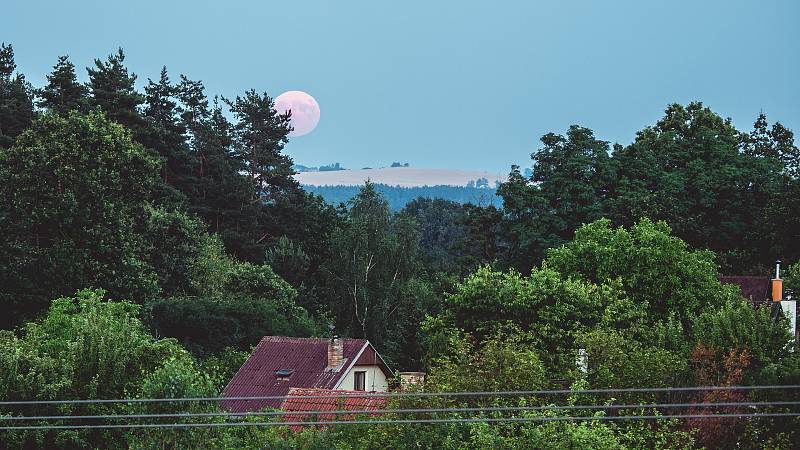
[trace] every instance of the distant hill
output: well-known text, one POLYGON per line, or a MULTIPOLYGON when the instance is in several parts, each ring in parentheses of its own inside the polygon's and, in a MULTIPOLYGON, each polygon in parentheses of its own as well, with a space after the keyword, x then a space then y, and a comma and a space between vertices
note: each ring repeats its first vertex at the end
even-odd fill
POLYGON ((373 181, 377 188, 387 199, 392 210, 402 209, 407 202, 419 197, 440 198, 457 202, 500 206, 501 201, 496 195, 496 185, 507 178, 499 174, 492 174, 488 172, 441 169, 424 169, 393 163, 393 167, 373 169, 369 168, 357 170, 317 171, 298 173, 295 177, 305 190, 320 195, 328 202, 335 205, 346 202, 354 196, 367 180, 373 181))
POLYGON ((465 186, 478 183, 478 180, 485 180, 487 187, 495 188, 497 182, 505 181, 506 176, 501 174, 477 171, 468 171, 444 169, 428 169, 412 167, 389 167, 387 168, 351 170, 319 171, 313 171, 298 173, 295 177, 301 185, 326 186, 355 186, 362 185, 368 179, 377 184, 383 184, 389 186, 413 187, 434 186, 465 186))
MULTIPOLYGON (((475 187, 439 185, 435 186, 419 186, 407 187, 382 184, 375 184, 375 188, 384 195, 388 202, 391 210, 396 211, 401 209, 410 201, 418 197, 439 198, 461 203, 471 203, 484 206, 492 204, 499 207, 502 203, 501 199, 497 196, 495 188, 479 188, 475 187)), ((334 205, 345 203, 357 194, 362 185, 315 186, 311 185, 301 185, 304 190, 321 196, 325 201, 334 205)))

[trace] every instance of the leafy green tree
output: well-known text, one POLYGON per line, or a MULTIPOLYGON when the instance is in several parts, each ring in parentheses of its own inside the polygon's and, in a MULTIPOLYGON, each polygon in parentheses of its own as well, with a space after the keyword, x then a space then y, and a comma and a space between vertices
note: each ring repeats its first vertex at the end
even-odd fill
POLYGON ((158 299, 148 303, 147 313, 151 327, 157 335, 175 337, 194 353, 203 356, 219 352, 228 347, 245 350, 258 343, 264 335, 310 336, 317 333, 316 324, 302 307, 296 306, 297 293, 288 283, 275 274, 269 266, 240 262, 226 255, 218 238, 208 236, 189 266, 190 280, 185 292, 170 298, 158 299))
POLYGON ((684 241, 672 235, 669 227, 663 222, 654 223, 646 218, 628 229, 623 227, 613 228, 609 220, 603 219, 580 228, 571 242, 551 251, 545 263, 546 267, 559 272, 562 276, 594 283, 606 283, 616 280, 620 281, 625 292, 633 302, 647 308, 649 321, 665 320, 670 313, 676 314, 688 330, 691 317, 703 308, 718 306, 731 299, 738 298, 734 287, 722 285, 718 280, 718 273, 713 254, 707 251, 691 250, 684 241))
POLYGON ((136 137, 144 125, 144 121, 138 109, 145 99, 135 88, 136 75, 128 72, 124 64, 125 56, 123 51, 120 47, 115 54, 110 54, 105 62, 98 59, 94 61, 95 66, 87 68, 89 79, 88 87, 90 94, 90 107, 100 107, 108 116, 112 120, 128 128, 136 137))
POLYGON ((464 207, 466 214, 463 223, 466 229, 466 234, 463 239, 456 241, 455 246, 460 254, 459 261, 462 275, 468 273, 485 264, 493 264, 497 262, 502 262, 508 259, 508 241, 505 237, 506 231, 503 220, 503 211, 492 205, 482 206, 467 204, 464 207))
POLYGON ((453 341, 449 351, 435 360, 425 383, 425 389, 434 392, 472 392, 520 390, 525 391, 542 389, 548 384, 544 365, 522 331, 513 327, 509 330, 499 330, 485 339, 476 347, 465 337, 460 337, 453 341))
POLYGON ((147 207, 146 223, 142 232, 145 243, 145 261, 148 266, 152 267, 156 275, 161 295, 167 297, 192 291, 192 286, 194 282, 194 263, 200 256, 203 250, 205 242, 209 239, 204 230, 203 224, 193 215, 179 209, 167 209, 163 207, 147 207))
POLYGON ((693 327, 694 341, 721 354, 727 354, 733 351, 747 351, 749 355, 749 364, 744 374, 744 383, 756 382, 760 378, 760 372, 778 364, 789 355, 788 343, 792 340, 786 320, 777 321, 771 318, 769 307, 755 308, 746 300, 736 300, 724 304, 716 308, 708 308, 699 313, 694 319, 693 327))
POLYGON ((309 269, 310 259, 308 255, 303 251, 301 247, 285 236, 281 236, 272 248, 268 249, 265 256, 265 262, 275 270, 275 272, 294 286, 298 286, 305 277, 309 269))
MULTIPOLYGON (((184 352, 173 340, 155 340, 139 321, 139 307, 129 302, 108 301, 103 290, 82 290, 74 296, 55 299, 46 315, 40 321, 28 323, 16 334, 9 331, 0 331, 0 398, 7 400, 61 400, 95 398, 118 399, 137 391, 146 374, 160 366, 165 361, 184 352)), ((0 435, 0 446, 11 448, 96 448, 100 447, 125 448, 123 436, 119 430, 97 429, 93 430, 37 430, 21 432, 6 432, 0 435)), ((6 413, 32 415, 82 415, 123 413, 121 404, 64 404, 29 407, 19 411, 6 409, 6 413)))
POLYGON ((75 66, 69 61, 68 56, 64 55, 59 57, 51 73, 47 77, 48 84, 43 88, 37 91, 37 94, 40 98, 38 105, 52 112, 64 115, 71 111, 87 112, 88 104, 88 91, 86 87, 78 82, 75 70, 75 66))
POLYGON ((575 230, 580 226, 603 217, 613 175, 607 142, 596 139, 592 131, 573 124, 565 136, 549 133, 541 138, 543 147, 531 156, 534 162, 531 178, 524 177, 517 167, 513 167, 508 181, 500 186, 498 193, 503 199, 504 208, 512 238, 512 261, 521 271, 526 271, 545 256, 545 251, 570 239, 575 230))
POLYGON ((593 388, 663 387, 682 385, 689 379, 687 360, 683 354, 656 346, 648 346, 634 340, 617 330, 597 328, 582 335, 577 341, 586 349, 588 360, 588 380, 593 388))
POLYGON ((515 271, 497 272, 484 266, 455 287, 457 292, 446 297, 444 312, 445 322, 474 335, 480 339, 496 332, 511 323, 529 333, 534 345, 543 351, 542 356, 549 367, 557 370, 568 368, 574 361, 575 339, 582 333, 599 326, 626 329, 638 325, 645 312, 635 303, 628 300, 618 284, 613 283, 598 285, 578 279, 567 278, 550 268, 534 269, 529 277, 524 277, 515 271))
POLYGON ((724 119, 697 101, 685 106, 673 103, 665 110, 665 116, 654 125, 638 132, 634 143, 626 147, 616 147, 613 158, 618 171, 618 177, 613 194, 612 215, 617 223, 630 226, 642 218, 666 221, 677 236, 696 248, 708 248, 720 253, 727 267, 740 270, 762 255, 755 253, 737 257, 740 245, 751 237, 749 233, 761 219, 758 212, 764 207, 759 202, 760 192, 769 188, 769 178, 758 179, 765 174, 763 165, 748 165, 740 150, 744 136, 732 126, 730 119, 724 119), (752 190, 747 190, 751 182, 755 183, 752 190))
POLYGON ((411 201, 402 209, 401 214, 412 216, 418 226, 420 237, 419 243, 426 268, 432 273, 459 273, 458 260, 461 255, 454 244, 465 239, 466 235, 466 212, 463 206, 455 202, 438 198, 431 198, 421 197, 411 201))
POLYGON ((9 147, 14 143, 14 139, 30 125, 34 117, 32 88, 19 71, 13 76, 16 66, 12 44, 0 43, 0 149, 9 147))
POLYGON ((327 262, 325 269, 331 276, 330 285, 334 291, 331 307, 336 316, 339 329, 359 337, 366 337, 381 345, 387 325, 392 319, 399 306, 396 302, 403 285, 415 274, 414 257, 416 250, 416 236, 407 234, 416 231, 405 225, 395 231, 386 200, 375 191, 371 183, 367 183, 356 198, 350 204, 351 208, 344 227, 332 236, 331 260, 327 262))
MULTIPOLYGON (((138 398, 203 398, 214 397, 220 394, 208 374, 201 372, 186 354, 167 358, 161 366, 146 376, 142 381, 137 394, 138 398)), ((133 448, 144 449, 183 448, 214 448, 209 446, 209 440, 218 434, 213 428, 202 428, 164 429, 135 429, 128 435, 128 443, 133 448)), ((192 401, 188 402, 163 402, 138 404, 131 408, 133 414, 147 414, 212 413, 218 410, 216 403, 204 401, 192 401)), ((209 421, 209 417, 202 417, 178 419, 172 418, 155 419, 154 422, 173 423, 177 421, 183 423, 200 423, 209 421)), ((211 421, 219 420, 211 417, 211 421)))
POLYGON ((10 314, 3 315, 2 327, 12 326, 44 309, 51 298, 69 293, 86 286, 102 287, 118 298, 128 298, 140 302, 159 293, 157 277, 147 262, 149 244, 143 234, 149 213, 148 203, 158 182, 158 161, 140 145, 132 142, 130 133, 98 111, 85 116, 72 111, 66 118, 48 113, 36 120, 30 129, 20 136, 13 147, 0 153, 0 201, 4 206, 0 216, 2 272, 0 279, 2 304, 10 314))

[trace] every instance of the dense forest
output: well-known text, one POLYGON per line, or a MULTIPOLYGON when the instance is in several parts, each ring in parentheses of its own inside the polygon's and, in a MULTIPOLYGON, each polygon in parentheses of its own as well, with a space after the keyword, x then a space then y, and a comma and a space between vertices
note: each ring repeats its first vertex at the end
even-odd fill
MULTIPOLYGON (((611 145, 580 125, 542 137, 528 175, 512 166, 508 182, 497 187, 498 204, 415 198, 394 212, 394 194, 368 182, 338 207, 296 184, 288 155, 290 115, 277 113, 270 95, 250 89, 231 99, 207 95, 201 81, 163 69, 139 91, 121 49, 87 68, 88 82, 79 83, 76 66, 65 56, 58 58, 44 86, 32 86, 16 68, 11 44, 0 47, 0 206, 0 401, 217 396, 262 335, 327 336, 329 324, 342 336, 369 338, 395 370, 425 370, 427 391, 510 391, 570 386, 574 389, 759 384, 800 384, 800 357, 784 345, 790 338, 784 322, 747 303, 736 287, 719 284, 720 274, 766 274, 777 257, 791 265, 784 281, 788 292, 800 290, 800 152, 789 129, 757 113, 752 129, 742 130, 700 102, 668 105, 661 120, 637 132, 633 143, 611 145), (577 348, 587 350, 588 370, 575 370, 577 348)), ((228 427, 185 429, 55 429, 0 432, 0 448, 697 448, 799 448, 797 417, 766 417, 753 420, 576 421, 358 425, 294 433, 278 427, 228 427)), ((217 405, 193 404, 64 404, 1 409, 0 416, 216 411, 217 405)), ((532 396, 523 398, 429 400, 440 407, 546 405, 551 399, 532 396)), ((774 400, 778 394, 734 392, 688 398, 692 401, 774 400)), ((514 414, 530 418, 569 413, 528 409, 514 414)), ((647 393, 626 395, 620 402, 658 402, 647 393)), ((600 404, 616 400, 575 396, 569 401, 600 404)), ((422 400, 400 400, 398 406, 418 406, 422 400)), ((597 409, 576 415, 603 415, 597 409)))
MULTIPOLYGON (((402 209, 410 202, 418 198, 441 199, 461 204, 468 204, 501 207, 503 202, 496 194, 496 190, 488 187, 438 185, 432 186, 417 186, 413 187, 393 186, 374 182, 373 188, 382 195, 387 202, 391 211, 396 212, 402 209)), ((300 185, 303 190, 321 197, 327 202, 333 205, 345 204, 356 197, 362 186, 338 185, 332 186, 300 185)))

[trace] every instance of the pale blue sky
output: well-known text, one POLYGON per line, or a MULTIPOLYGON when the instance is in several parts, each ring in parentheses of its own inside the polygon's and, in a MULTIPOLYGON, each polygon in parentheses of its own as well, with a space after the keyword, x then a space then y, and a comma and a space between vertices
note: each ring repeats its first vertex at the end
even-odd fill
POLYGON ((129 66, 144 82, 166 64, 175 79, 180 72, 205 83, 209 94, 233 96, 251 87, 275 96, 288 89, 310 92, 320 103, 322 118, 316 131, 290 141, 286 151, 300 164, 315 165, 338 161, 347 167, 387 165, 396 159, 419 167, 449 167, 506 173, 512 163, 527 165, 541 135, 549 131, 562 132, 573 122, 592 128, 601 139, 628 144, 637 130, 657 120, 668 103, 701 100, 742 128, 749 128, 760 110, 800 132, 800 2, 794 1, 491 1, 251 1, 69 1, 5 0, 0 8, 0 40, 14 44, 19 67, 34 84, 41 85, 59 55, 66 54, 81 68, 121 46, 127 51, 129 66))

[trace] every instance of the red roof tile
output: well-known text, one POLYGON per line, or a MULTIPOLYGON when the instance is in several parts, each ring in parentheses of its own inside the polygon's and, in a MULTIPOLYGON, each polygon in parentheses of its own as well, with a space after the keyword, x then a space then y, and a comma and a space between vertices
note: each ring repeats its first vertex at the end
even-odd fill
MULTIPOLYGON (((322 389, 291 388, 286 399, 282 402, 281 409, 287 412, 330 411, 373 411, 385 408, 387 400, 385 396, 364 396, 365 392, 322 389)), ((312 414, 286 414, 282 417, 284 422, 350 420, 354 415, 348 414, 316 413, 312 414)), ((303 427, 295 425, 290 428, 296 431, 303 427)))
MULTIPOLYGON (((310 388, 331 389, 335 387, 353 361, 365 347, 371 348, 367 340, 357 339, 343 339, 343 363, 338 371, 327 368, 328 339, 300 338, 273 336, 265 336, 223 391, 222 397, 261 397, 286 396, 291 388, 310 388), (293 370, 288 379, 277 376, 275 372, 283 369, 293 370)), ((278 408, 282 402, 283 398, 256 400, 223 400, 220 406, 234 412, 256 411, 267 408, 278 408)), ((388 368, 383 368, 389 376, 388 368)))
POLYGON ((771 299, 771 285, 769 277, 757 276, 720 276, 719 281, 724 284, 731 284, 739 287, 744 298, 748 299, 752 302, 757 304, 771 299))

